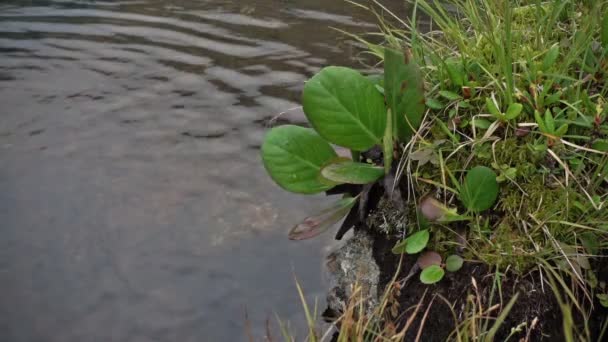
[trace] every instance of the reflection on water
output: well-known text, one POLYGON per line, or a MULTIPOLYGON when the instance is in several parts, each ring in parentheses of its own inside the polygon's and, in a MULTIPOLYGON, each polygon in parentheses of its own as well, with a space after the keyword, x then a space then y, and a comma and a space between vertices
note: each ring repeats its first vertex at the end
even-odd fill
POLYGON ((293 280, 295 272, 311 298, 324 296, 320 270, 322 245, 332 237, 296 244, 286 241, 286 232, 296 219, 327 202, 324 198, 286 194, 271 183, 260 164, 258 151, 268 120, 281 111, 296 108, 281 118, 282 122, 304 123, 298 101, 303 82, 325 64, 351 64, 352 46, 328 26, 354 31, 372 29, 365 16, 341 0, 260 0, 244 2, 215 0, 65 1, 19 1, 0 4, 0 233, 0 336, 7 341, 232 341, 245 338, 244 311, 248 312, 254 336, 262 336, 265 318, 303 319, 293 280))

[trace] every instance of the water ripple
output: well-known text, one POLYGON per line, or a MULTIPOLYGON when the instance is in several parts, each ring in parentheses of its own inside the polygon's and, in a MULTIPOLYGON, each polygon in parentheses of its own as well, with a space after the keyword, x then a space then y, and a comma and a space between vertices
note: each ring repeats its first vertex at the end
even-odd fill
POLYGON ((354 31, 371 27, 363 15, 340 0, 247 1, 247 5, 235 0, 173 1, 156 0, 116 1, 34 0, 0 5, 0 159, 0 213, 3 235, 0 241, 0 288, 5 297, 0 306, 0 335, 11 341, 232 341, 244 338, 244 307, 248 308, 254 334, 262 337, 265 318, 275 310, 286 319, 302 319, 293 282, 294 269, 310 295, 321 295, 320 270, 322 240, 295 245, 285 242, 285 229, 308 211, 320 207, 327 199, 291 196, 272 184, 261 165, 258 151, 267 128, 276 123, 306 124, 299 102, 304 81, 326 64, 350 64, 350 45, 328 26, 354 31))

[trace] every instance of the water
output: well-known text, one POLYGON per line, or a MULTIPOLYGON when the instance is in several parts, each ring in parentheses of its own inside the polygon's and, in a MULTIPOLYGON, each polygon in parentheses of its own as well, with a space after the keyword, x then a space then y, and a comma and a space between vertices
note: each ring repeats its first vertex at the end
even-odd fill
MULTIPOLYGON (((318 296, 322 305, 325 290, 321 276, 322 251, 332 235, 301 243, 287 242, 286 233, 296 220, 329 202, 326 198, 294 195, 282 191, 269 180, 259 161, 259 148, 270 117, 289 109, 281 120, 301 125, 305 120, 298 103, 303 81, 328 64, 354 65, 352 44, 328 26, 355 32, 373 29, 372 18, 340 0, 172 1, 66 1, 5 1, 0 6, 0 307, 0 340, 7 341, 233 341, 246 339, 245 311, 249 318, 252 334, 261 339, 267 317, 275 323, 275 313, 285 320, 302 323, 303 317, 293 278, 297 275, 310 300, 318 296)), ((295 324, 300 337, 305 333, 300 324, 295 324)))

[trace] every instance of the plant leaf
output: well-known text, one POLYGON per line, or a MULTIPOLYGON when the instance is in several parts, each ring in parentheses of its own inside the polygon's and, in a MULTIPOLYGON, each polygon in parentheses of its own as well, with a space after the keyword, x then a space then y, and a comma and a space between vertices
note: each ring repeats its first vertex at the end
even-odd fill
POLYGON ((450 272, 455 272, 459 270, 462 266, 463 264, 463 258, 457 255, 450 255, 446 260, 446 270, 450 272))
POLYGON ((502 119, 503 115, 500 111, 499 109, 494 102, 490 97, 487 97, 486 100, 486 106, 488 110, 494 117, 498 119, 502 119))
POLYGON ((412 60, 407 60, 403 53, 393 49, 386 48, 384 58, 384 69, 385 79, 384 84, 386 100, 389 108, 391 109, 394 120, 393 129, 397 133, 397 137, 403 142, 407 141, 418 128, 421 122, 425 109, 424 86, 422 76, 418 65, 412 60))
POLYGON ((316 236, 325 231, 343 218, 350 210, 354 205, 358 199, 358 197, 347 197, 335 202, 331 207, 326 209, 315 215, 308 217, 291 229, 288 236, 290 240, 305 240, 316 236))
POLYGON ((483 119, 475 119, 472 121, 475 127, 483 129, 487 129, 491 126, 491 122, 489 120, 483 119))
POLYGON ((604 152, 608 152, 608 140, 597 140, 592 144, 592 148, 596 150, 604 152))
POLYGON ((383 150, 384 166, 385 174, 388 174, 390 171, 393 158, 393 149, 394 139, 392 123, 393 123, 391 108, 390 107, 387 111, 386 130, 383 139, 383 150))
POLYGON ((428 267, 434 265, 440 266, 442 261, 442 257, 437 252, 433 251, 426 251, 422 253, 421 253, 417 260, 418 266, 423 270, 428 267))
POLYGON ((465 85, 465 74, 464 69, 461 62, 453 60, 451 61, 446 61, 445 66, 450 79, 455 86, 461 87, 465 85))
POLYGON ((452 101, 460 100, 462 97, 456 93, 450 91, 444 90, 442 90, 438 92, 439 94, 440 95, 445 98, 452 101))
POLYGON ((402 253, 414 254, 418 253, 424 249, 428 243, 429 239, 429 233, 428 229, 424 229, 413 234, 409 236, 409 237, 398 243, 393 247, 392 252, 395 254, 404 254, 402 253))
POLYGON ((546 130, 547 128, 547 133, 552 134, 556 133, 555 132, 555 122, 552 114, 550 109, 547 109, 545 113, 545 119, 544 117, 545 124, 546 130))
POLYGON ((543 70, 546 71, 555 63, 559 55, 559 45, 556 43, 549 49, 545 56, 543 60, 543 70))
POLYGON ((384 101, 382 96, 371 81, 358 72, 350 68, 329 66, 323 69, 305 84, 303 95, 303 109, 308 119, 316 131, 329 142, 358 151, 364 151, 380 143, 385 130, 386 120, 384 101))
POLYGON ((382 177, 384 174, 384 169, 381 167, 374 166, 370 164, 348 161, 339 160, 336 162, 331 162, 321 169, 321 176, 333 182, 339 183, 358 184, 366 184, 371 183, 382 177))
POLYGON ((460 191, 460 197, 464 205, 470 210, 478 212, 488 209, 494 204, 498 196, 499 186, 496 180, 496 174, 490 168, 482 166, 478 166, 470 170, 469 170, 460 191))
POLYGON ((432 109, 439 110, 444 108, 446 106, 438 100, 433 98, 428 98, 430 99, 426 99, 426 106, 432 109))
POLYGON ((420 281, 424 284, 432 284, 436 283, 442 279, 445 273, 443 269, 439 266, 435 265, 431 265, 423 270, 422 271, 420 275, 420 281))
POLYGON ((425 218, 431 222, 440 220, 444 215, 447 209, 443 204, 434 198, 430 195, 428 195, 423 197, 420 201, 419 206, 420 211, 425 218))
POLYGON ((286 190, 298 193, 311 194, 325 191, 336 185, 322 182, 317 178, 322 166, 338 156, 332 147, 316 133, 311 129, 290 125, 284 125, 273 128, 266 136, 261 151, 264 166, 271 177, 277 184, 286 190))
POLYGON ((541 132, 546 133, 553 133, 548 131, 544 121, 539 112, 540 111, 535 110, 534 112, 535 120, 538 125, 541 132))
POLYGON ((506 113, 505 114, 505 118, 508 120, 512 120, 516 118, 521 114, 523 107, 523 105, 519 103, 511 103, 508 108, 506 113))
POLYGON ((555 131, 555 135, 559 137, 560 137, 564 136, 567 132, 569 127, 568 124, 563 124, 555 131))

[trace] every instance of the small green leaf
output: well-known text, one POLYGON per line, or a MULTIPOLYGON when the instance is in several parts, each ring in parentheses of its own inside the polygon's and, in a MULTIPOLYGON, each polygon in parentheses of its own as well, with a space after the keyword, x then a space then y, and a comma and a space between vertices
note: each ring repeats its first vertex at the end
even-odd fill
POLYGON ((439 90, 439 95, 451 101, 461 100, 459 99, 463 98, 459 95, 453 92, 445 90, 441 90, 440 92, 439 90))
POLYGON ((596 150, 604 152, 608 152, 608 140, 597 140, 592 144, 592 148, 596 150))
POLYGON ((311 194, 325 191, 336 185, 335 183, 329 184, 319 181, 318 177, 321 167, 337 156, 332 147, 316 133, 311 129, 290 125, 283 125, 272 129, 266 136, 261 150, 264 166, 271 177, 277 184, 286 190, 298 193, 311 194))
POLYGON ((474 119, 472 122, 473 125, 478 128, 483 129, 488 129, 491 125, 492 124, 489 120, 483 119, 474 119))
POLYGON ((552 65, 554 65, 559 55, 559 47, 557 43, 556 43, 547 52, 543 61, 543 70, 547 71, 552 65))
POLYGON ((321 169, 321 176, 324 178, 337 183, 360 184, 367 184, 376 181, 384 175, 384 168, 371 165, 371 164, 340 160, 336 162, 331 162, 321 169))
POLYGON ((503 115, 500 111, 498 107, 497 107, 492 99, 488 97, 487 99, 486 97, 486 106, 488 110, 494 117, 498 119, 502 119, 503 115))
POLYGON ((436 283, 442 279, 445 273, 443 269, 439 266, 435 265, 431 265, 423 270, 422 271, 420 275, 420 281, 424 284, 432 284, 436 283))
POLYGON ((425 248, 428 243, 429 239, 429 232, 426 228, 413 234, 404 240, 398 243, 393 247, 392 252, 395 254, 401 254, 406 253, 411 254, 415 254, 421 251, 425 248))
POLYGON ((496 180, 496 174, 490 168, 482 166, 478 166, 468 171, 468 172, 460 191, 460 197, 464 205, 470 210, 478 212, 488 209, 494 204, 498 196, 499 186, 496 180))
POLYGON ((358 151, 364 151, 375 145, 380 145, 386 125, 385 109, 383 96, 377 90, 372 82, 357 71, 349 68, 329 66, 323 69, 305 84, 302 101, 305 114, 311 124, 318 133, 328 141, 337 145, 358 151))
POLYGON ((317 236, 332 226, 343 218, 347 214, 357 201, 358 197, 349 197, 341 199, 335 203, 329 208, 324 210, 318 214, 308 217, 299 224, 292 228, 288 236, 290 240, 305 240, 317 236))
POLYGON ((518 117, 522 111, 523 107, 523 105, 519 103, 511 103, 508 108, 506 113, 505 114, 506 119, 508 120, 512 120, 518 117))
POLYGON ((408 140, 412 136, 413 132, 419 128, 425 109, 424 85, 422 75, 418 65, 412 60, 408 60, 402 52, 386 47, 384 55, 384 76, 385 74, 384 86, 387 105, 391 109, 393 118, 393 129, 397 134, 398 139, 404 142, 408 140))
POLYGON ((545 113, 545 126, 547 130, 547 133, 551 134, 555 133, 555 122, 552 114, 550 109, 547 109, 545 113))
POLYGON ((555 135, 559 137, 560 137, 564 136, 567 132, 569 127, 568 124, 563 124, 555 131, 555 135))
POLYGON ((445 65, 450 79, 453 85, 460 87, 464 86, 465 78, 465 73, 461 62, 457 61, 446 61, 445 65))
POLYGON ((541 132, 546 133, 551 133, 553 132, 548 132, 545 123, 544 119, 541 116, 539 112, 540 111, 535 110, 534 112, 535 120, 538 125, 541 132))
POLYGON ((450 255, 446 260, 446 270, 450 272, 455 272, 459 270, 462 266, 464 261, 463 261, 462 257, 461 257, 457 255, 450 255))
POLYGON ((438 100, 433 98, 430 98, 426 100, 426 106, 432 109, 439 110, 443 109, 446 106, 438 100))

